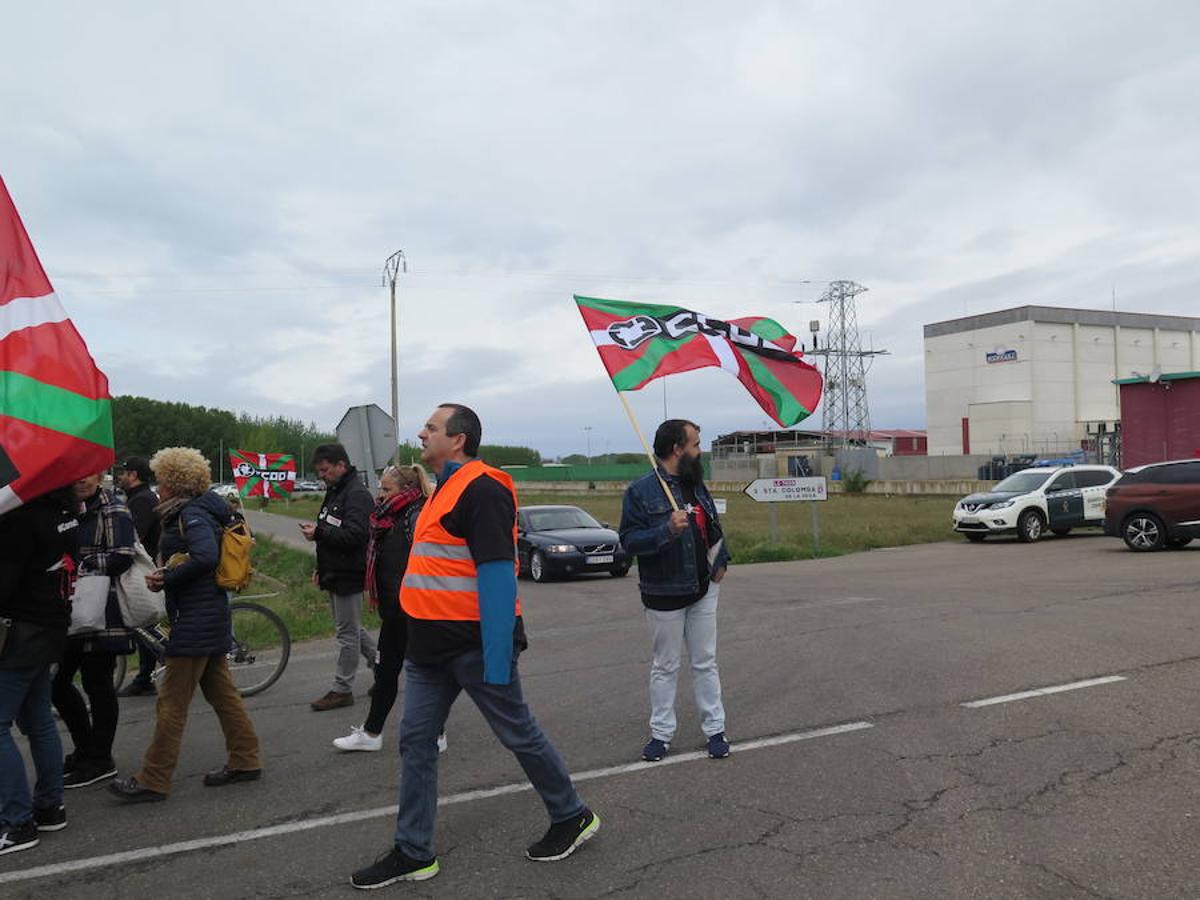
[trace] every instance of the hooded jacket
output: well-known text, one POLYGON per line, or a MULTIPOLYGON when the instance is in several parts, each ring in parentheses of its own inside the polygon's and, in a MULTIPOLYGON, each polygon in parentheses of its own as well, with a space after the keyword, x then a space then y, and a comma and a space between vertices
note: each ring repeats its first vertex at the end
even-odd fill
POLYGON ((167 614, 171 629, 166 651, 168 656, 209 656, 227 653, 231 646, 229 601, 227 591, 216 584, 215 573, 219 559, 222 528, 233 519, 232 511, 226 502, 210 490, 190 501, 174 513, 169 513, 161 522, 160 555, 164 562, 177 553, 188 553, 188 561, 167 569, 164 578, 167 614))

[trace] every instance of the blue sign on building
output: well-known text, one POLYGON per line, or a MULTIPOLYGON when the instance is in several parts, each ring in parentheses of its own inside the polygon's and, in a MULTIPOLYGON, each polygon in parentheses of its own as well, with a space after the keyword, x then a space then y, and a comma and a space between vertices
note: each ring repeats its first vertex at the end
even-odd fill
POLYGON ((1017 361, 1018 355, 1016 349, 1008 349, 989 352, 986 353, 986 363, 997 363, 1017 361))

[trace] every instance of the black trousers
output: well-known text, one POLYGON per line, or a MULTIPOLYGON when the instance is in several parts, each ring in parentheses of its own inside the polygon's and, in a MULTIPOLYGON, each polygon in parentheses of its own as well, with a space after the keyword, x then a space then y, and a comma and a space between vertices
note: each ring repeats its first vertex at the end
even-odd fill
POLYGON ((399 677, 402 669, 406 649, 407 635, 407 616, 402 615, 384 618, 381 623, 377 646, 378 657, 374 670, 375 684, 371 699, 370 710, 364 725, 365 730, 373 734, 380 734, 397 697, 399 677))
POLYGON ((105 761, 110 759, 118 721, 118 702, 114 682, 115 654, 98 652, 85 653, 83 640, 69 639, 64 655, 52 684, 52 701, 72 737, 77 758, 105 761), (83 697, 72 682, 77 672, 80 676, 82 685, 90 703, 90 713, 83 697))

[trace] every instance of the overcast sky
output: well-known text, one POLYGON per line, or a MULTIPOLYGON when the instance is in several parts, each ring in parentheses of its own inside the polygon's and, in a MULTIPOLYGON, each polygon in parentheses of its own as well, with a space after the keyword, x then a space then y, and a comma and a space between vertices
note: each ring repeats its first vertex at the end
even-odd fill
MULTIPOLYGON (((331 429, 349 405, 389 402, 387 291, 379 284, 384 257, 403 248, 410 266, 400 283, 401 433, 413 435, 437 401, 459 399, 481 412, 487 441, 533 445, 547 455, 638 446, 572 302, 571 294, 683 304, 717 317, 769 315, 806 338, 810 319, 827 317, 815 300, 830 279, 852 279, 870 288, 857 302, 864 341, 891 351, 868 374, 872 422, 878 427, 924 427, 922 324, 1026 303, 1110 308, 1155 313, 1200 314, 1200 45, 1200 5, 1190 2, 939 3, 571 2, 441 3, 24 3, 7 10, 0 90, 0 168, 52 281, 117 393, 304 418, 331 429)), ((707 438, 767 420, 734 378, 715 370, 669 378, 667 412, 699 421, 707 438)), ((665 393, 657 382, 631 398, 647 430, 661 420, 665 393)))

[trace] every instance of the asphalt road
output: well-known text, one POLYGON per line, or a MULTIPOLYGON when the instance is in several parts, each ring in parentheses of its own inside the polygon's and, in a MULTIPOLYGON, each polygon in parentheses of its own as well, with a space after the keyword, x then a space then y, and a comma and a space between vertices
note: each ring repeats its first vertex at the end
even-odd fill
MULTIPOLYGON (((679 734, 667 764, 628 768, 646 738, 648 641, 633 578, 521 586, 531 644, 520 665, 527 697, 604 823, 597 837, 564 862, 540 866, 521 854, 546 826, 538 798, 529 791, 488 795, 486 789, 522 784, 521 772, 464 698, 451 714, 437 837, 443 872, 432 881, 386 889, 396 895, 563 897, 1182 897, 1199 895, 1200 717, 1194 697, 1200 677, 1200 612, 1195 589, 1200 549, 1141 556, 1102 536, 1073 536, 1035 544, 950 542, 816 561, 734 567, 722 591, 720 657, 733 756, 723 762, 685 756, 703 747, 685 672, 681 677, 679 734), (1123 679, 971 709, 966 702, 1108 676, 1123 679)), ((171 799, 151 807, 120 807, 98 787, 68 793, 70 826, 32 851, 0 858, 0 895, 94 898, 160 896, 223 897, 349 896, 348 875, 389 847, 397 773, 394 734, 379 754, 338 755, 328 743, 366 715, 365 681, 356 707, 315 715, 306 704, 325 690, 333 664, 330 641, 300 648, 281 683, 247 703, 262 739, 267 773, 261 782, 210 790, 200 784, 204 770, 224 762, 219 728, 203 701, 197 697, 171 799), (131 850, 123 863, 105 858, 131 850)), ((134 770, 153 723, 153 701, 124 701, 115 754, 124 773, 134 770)))

